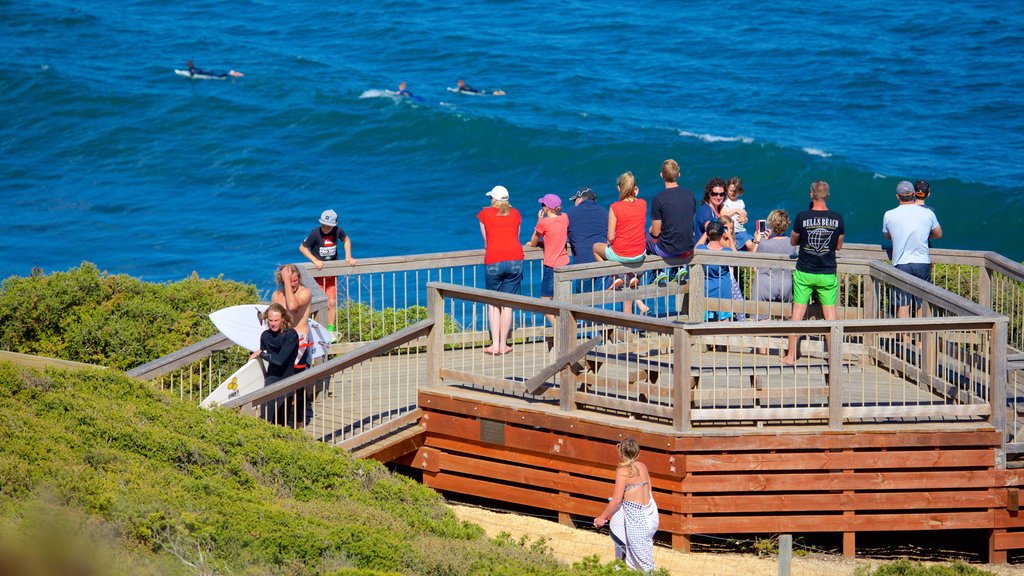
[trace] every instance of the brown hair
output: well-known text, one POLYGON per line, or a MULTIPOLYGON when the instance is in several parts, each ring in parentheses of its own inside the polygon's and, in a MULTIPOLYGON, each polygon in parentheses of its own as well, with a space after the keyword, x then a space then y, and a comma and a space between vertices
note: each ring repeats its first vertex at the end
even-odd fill
POLYGON ((666 183, 672 183, 677 181, 680 173, 680 169, 678 163, 673 159, 667 159, 662 163, 661 176, 666 183))
POLYGON ((719 177, 715 177, 710 179, 705 186, 704 191, 704 195, 702 201, 703 204, 710 204, 710 196, 713 188, 718 187, 722 187, 725 191, 726 185, 723 179, 719 177))
POLYGON ((787 212, 781 209, 777 209, 770 212, 767 218, 768 227, 773 235, 781 235, 789 228, 790 222, 790 218, 787 212))
POLYGON ((742 180, 738 177, 734 176, 729 179, 726 186, 726 191, 728 194, 728 188, 735 185, 737 197, 742 196, 744 190, 742 180))

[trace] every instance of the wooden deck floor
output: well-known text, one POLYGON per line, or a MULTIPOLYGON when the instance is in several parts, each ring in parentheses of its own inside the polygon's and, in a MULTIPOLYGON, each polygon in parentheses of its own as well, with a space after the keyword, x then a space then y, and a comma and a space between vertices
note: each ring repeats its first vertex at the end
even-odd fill
MULTIPOLYGON (((737 409, 769 410, 783 407, 826 408, 828 396, 828 364, 817 341, 805 344, 805 354, 794 368, 782 365, 778 352, 782 339, 762 339, 755 342, 710 342, 691 348, 691 376, 695 379, 691 406, 695 424, 702 420, 720 427, 737 425, 714 417, 701 418, 702 413, 719 415, 737 409), (756 353, 756 345, 768 347, 768 354, 756 353)), ((311 409, 305 429, 317 438, 338 442, 415 410, 418 391, 427 385, 426 354, 413 350, 403 354, 378 357, 355 368, 336 374, 327 387, 307 392, 306 399, 311 409)), ((575 388, 592 396, 664 408, 672 405, 672 355, 667 337, 629 337, 596 347, 573 366, 575 388)), ((515 344, 513 353, 499 356, 486 355, 479 346, 445 350, 442 362, 444 385, 521 403, 557 407, 560 375, 548 379, 539 395, 527 394, 522 384, 556 359, 549 341, 540 336, 515 344)), ((871 409, 878 407, 947 405, 952 401, 942 391, 919 385, 917 380, 880 365, 858 346, 845 347, 842 365, 842 399, 844 406, 871 409)), ((913 418, 863 417, 856 422, 893 424, 911 422, 913 418)), ((820 417, 789 422, 785 425, 821 425, 820 417)), ((959 420, 976 424, 979 418, 966 416, 959 420)), ((755 418, 744 418, 747 424, 762 427, 755 418)), ((580 404, 577 411, 598 412, 580 404)), ((620 414, 619 418, 636 416, 620 414)))

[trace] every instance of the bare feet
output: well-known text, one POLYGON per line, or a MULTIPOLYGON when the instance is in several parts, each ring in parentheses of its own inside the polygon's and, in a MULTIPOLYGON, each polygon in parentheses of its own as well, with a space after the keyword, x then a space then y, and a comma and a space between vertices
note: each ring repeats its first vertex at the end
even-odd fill
POLYGON ((513 348, 509 346, 505 346, 501 351, 500 354, 502 355, 510 353, 513 351, 513 348))
POLYGON ((645 315, 649 311, 650 307, 645 304, 642 300, 636 300, 635 303, 640 315, 645 315))
POLYGON ((785 365, 791 366, 795 366, 796 358, 788 354, 782 358, 782 363, 785 365))
POLYGON ((486 354, 491 355, 497 355, 500 353, 497 347, 495 347, 494 345, 483 348, 483 352, 486 354))

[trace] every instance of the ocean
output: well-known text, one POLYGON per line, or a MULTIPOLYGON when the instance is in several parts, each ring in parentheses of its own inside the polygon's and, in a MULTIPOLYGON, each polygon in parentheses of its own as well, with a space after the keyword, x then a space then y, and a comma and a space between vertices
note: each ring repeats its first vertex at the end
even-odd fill
POLYGON ((325 208, 335 208, 359 258, 478 248, 483 245, 475 215, 492 185, 505 185, 524 217, 523 241, 542 194, 567 196, 581 186, 592 186, 605 206, 613 199, 617 175, 632 170, 647 199, 660 189, 661 160, 674 157, 682 167, 681 183, 699 194, 709 177, 742 177, 752 219, 775 208, 804 209, 811 180, 826 179, 832 186, 830 206, 846 216, 847 242, 880 243, 882 213, 894 206, 897 181, 927 179, 944 235, 936 247, 993 250, 1019 261, 1024 259, 1021 225, 1024 191, 1024 2, 948 2, 854 0, 833 6, 800 1, 624 2, 505 0, 458 2, 166 1, 17 0, 0 3, 0 195, 5 214, 0 226, 0 277, 69 269, 87 260, 108 271, 159 281, 220 275, 269 289, 276 265, 303 259, 297 248, 325 208), (203 69, 243 71, 244 78, 199 81, 173 74, 190 59, 203 69), (461 78, 479 88, 504 89, 505 96, 467 96, 446 91, 461 78), (423 101, 391 96, 401 80, 423 101))

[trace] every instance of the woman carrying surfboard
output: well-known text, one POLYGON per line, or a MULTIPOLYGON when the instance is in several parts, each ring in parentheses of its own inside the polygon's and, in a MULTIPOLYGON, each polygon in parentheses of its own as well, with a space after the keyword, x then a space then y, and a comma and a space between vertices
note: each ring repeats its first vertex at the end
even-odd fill
MULTIPOLYGON (((297 371, 294 363, 299 349, 299 340, 297 332, 292 328, 290 316, 282 304, 272 303, 264 313, 268 327, 260 336, 260 348, 250 355, 250 359, 260 358, 265 364, 264 386, 269 386, 282 379, 294 375, 297 371)), ((292 412, 295 400, 294 395, 290 395, 287 400, 283 399, 269 402, 264 409, 262 417, 273 424, 287 425, 287 416, 292 412)))

